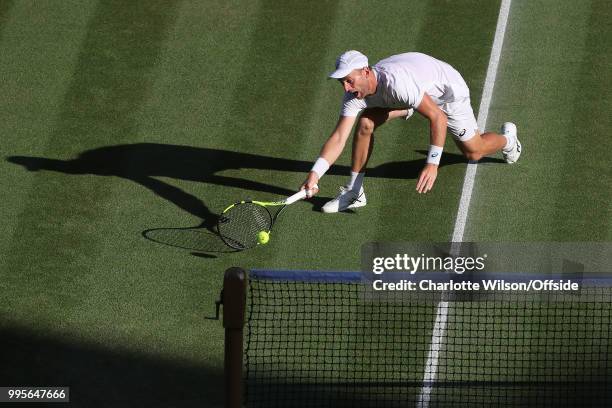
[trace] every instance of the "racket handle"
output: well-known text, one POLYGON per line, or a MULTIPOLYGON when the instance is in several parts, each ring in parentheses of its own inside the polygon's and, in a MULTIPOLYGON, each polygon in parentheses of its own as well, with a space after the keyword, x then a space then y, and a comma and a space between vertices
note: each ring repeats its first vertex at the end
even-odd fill
MULTIPOLYGON (((286 205, 292 204, 307 197, 307 190, 305 189, 299 191, 285 200, 286 205)), ((314 185, 316 186, 314 187, 318 189, 318 185, 314 185)))

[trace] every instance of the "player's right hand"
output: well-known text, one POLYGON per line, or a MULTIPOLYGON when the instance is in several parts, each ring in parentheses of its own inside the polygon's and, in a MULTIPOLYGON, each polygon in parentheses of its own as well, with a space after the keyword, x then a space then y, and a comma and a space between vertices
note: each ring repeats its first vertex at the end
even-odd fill
POLYGON ((313 196, 318 193, 319 189, 317 184, 319 180, 318 174, 312 171, 308 173, 308 175, 306 179, 300 188, 300 190, 302 190, 306 189, 307 191, 307 197, 309 198, 313 196))
POLYGON ((426 193, 432 189, 434 184, 437 177, 438 165, 428 163, 424 167, 419 176, 417 184, 416 189, 418 193, 426 193))

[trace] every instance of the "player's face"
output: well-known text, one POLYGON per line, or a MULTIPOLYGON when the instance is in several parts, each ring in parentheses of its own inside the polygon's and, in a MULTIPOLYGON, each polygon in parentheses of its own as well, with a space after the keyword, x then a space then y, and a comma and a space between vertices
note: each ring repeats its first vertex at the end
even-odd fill
POLYGON ((368 72, 366 72, 366 69, 360 69, 356 70, 353 70, 350 74, 343 78, 339 80, 343 86, 345 92, 349 92, 353 94, 356 98, 360 99, 364 98, 370 94, 369 89, 368 76, 368 72))

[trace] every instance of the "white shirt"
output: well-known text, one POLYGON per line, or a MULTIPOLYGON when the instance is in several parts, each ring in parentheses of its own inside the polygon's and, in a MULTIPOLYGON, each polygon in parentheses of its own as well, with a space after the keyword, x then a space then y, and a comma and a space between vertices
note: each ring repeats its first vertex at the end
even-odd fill
POLYGON ((450 65, 425 54, 412 52, 392 56, 382 60, 372 67, 377 79, 377 88, 375 93, 363 99, 358 99, 350 92, 345 93, 341 109, 340 116, 356 117, 363 109, 374 107, 405 109, 410 108, 417 108, 426 92, 438 106, 469 98, 469 90, 462 76, 450 65))

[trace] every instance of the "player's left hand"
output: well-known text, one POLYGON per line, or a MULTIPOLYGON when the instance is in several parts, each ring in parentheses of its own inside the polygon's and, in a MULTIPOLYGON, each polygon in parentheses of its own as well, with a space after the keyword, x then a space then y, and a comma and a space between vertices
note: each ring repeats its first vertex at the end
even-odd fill
POLYGON ((431 190, 435 181, 437 177, 438 165, 427 163, 421 172, 417 184, 416 189, 418 193, 426 193, 431 190))

